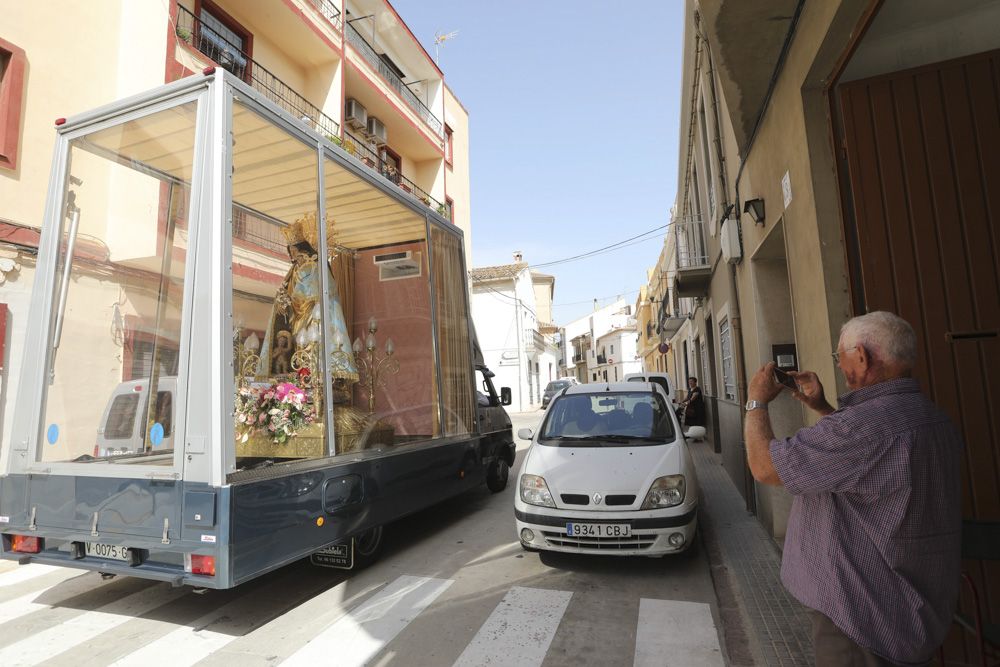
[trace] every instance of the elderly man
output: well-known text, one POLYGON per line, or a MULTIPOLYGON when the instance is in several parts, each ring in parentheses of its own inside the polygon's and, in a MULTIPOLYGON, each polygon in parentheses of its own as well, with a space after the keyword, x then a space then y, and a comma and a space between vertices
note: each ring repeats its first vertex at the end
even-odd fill
POLYGON ((951 420, 922 394, 917 381, 910 377, 916 355, 915 333, 906 321, 888 312, 872 312, 844 323, 834 357, 851 391, 842 396, 837 411, 825 399, 823 388, 814 372, 792 373, 799 388, 792 395, 823 416, 813 427, 804 428, 788 439, 775 439, 766 407, 782 390, 773 377, 774 363, 765 364, 754 376, 749 386, 745 433, 749 465, 756 480, 765 484, 783 485, 794 497, 783 550, 782 581, 792 594, 812 611, 817 666, 925 665, 946 635, 958 594, 960 559, 960 462, 962 442, 951 420))

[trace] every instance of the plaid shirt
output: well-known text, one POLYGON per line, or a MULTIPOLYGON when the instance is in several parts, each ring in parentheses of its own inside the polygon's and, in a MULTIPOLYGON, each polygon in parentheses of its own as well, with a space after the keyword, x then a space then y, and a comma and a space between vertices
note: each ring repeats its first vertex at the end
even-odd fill
POLYGON ((802 603, 827 615, 848 637, 877 654, 899 663, 926 661, 945 638, 957 600, 959 584, 961 519, 960 476, 962 441, 951 420, 922 394, 916 380, 902 377, 850 392, 840 398, 841 408, 790 438, 773 440, 769 445, 773 464, 785 487, 794 497, 785 540, 781 573, 784 585, 802 603))

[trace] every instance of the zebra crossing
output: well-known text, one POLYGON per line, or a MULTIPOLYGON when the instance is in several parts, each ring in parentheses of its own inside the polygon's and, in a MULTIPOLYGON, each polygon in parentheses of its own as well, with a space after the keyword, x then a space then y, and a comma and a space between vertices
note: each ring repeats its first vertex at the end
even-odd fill
MULTIPOLYGON (((104 580, 98 574, 34 564, 0 571, 0 664, 7 666, 52 665, 179 666, 200 664, 297 665, 439 664, 460 667, 561 664, 549 651, 562 632, 577 637, 590 635, 587 623, 605 623, 608 619, 583 619, 567 612, 574 604, 574 592, 516 585, 481 592, 457 573, 453 578, 399 574, 386 581, 358 582, 348 577, 328 588, 316 590, 315 583, 297 581, 294 571, 245 588, 199 596, 189 589, 131 579, 104 580), (438 638, 435 623, 447 624, 438 638)), ((724 662, 709 604, 697 602, 640 598, 634 626, 634 652, 615 664, 651 667, 655 665, 722 666, 724 662)))

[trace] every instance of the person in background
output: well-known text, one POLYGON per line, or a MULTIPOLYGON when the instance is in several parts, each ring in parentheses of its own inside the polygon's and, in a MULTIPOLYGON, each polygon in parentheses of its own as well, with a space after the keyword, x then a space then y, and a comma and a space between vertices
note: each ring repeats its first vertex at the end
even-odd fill
POLYGON ((685 426, 705 426, 705 414, 704 399, 702 389, 698 385, 698 381, 696 377, 688 377, 688 384, 689 389, 686 399, 680 403, 683 408, 685 426))
POLYGON ((908 322, 889 312, 872 312, 844 323, 834 357, 850 391, 839 398, 840 408, 835 410, 826 400, 822 384, 813 371, 791 373, 799 387, 792 395, 823 417, 789 438, 775 439, 766 407, 783 389, 774 379, 774 362, 764 365, 750 381, 745 428, 749 466, 757 482, 783 486, 794 496, 783 549, 781 576, 785 587, 812 611, 816 666, 925 665, 947 634, 959 593, 961 516, 960 469, 963 444, 954 423, 922 393, 918 382, 910 376, 916 360, 916 336, 908 322))

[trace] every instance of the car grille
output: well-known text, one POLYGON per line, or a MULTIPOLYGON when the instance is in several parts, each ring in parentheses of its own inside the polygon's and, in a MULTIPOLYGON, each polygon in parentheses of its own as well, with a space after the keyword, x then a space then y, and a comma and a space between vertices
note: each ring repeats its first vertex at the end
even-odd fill
POLYGON ((589 499, 587 495, 583 494, 561 494, 560 497, 563 503, 574 505, 589 505, 589 499))
POLYGON ((543 531, 543 535, 550 546, 607 550, 608 551, 631 550, 648 549, 656 540, 656 535, 633 534, 628 537, 579 537, 569 536, 564 533, 543 531))
POLYGON ((605 504, 609 506, 614 506, 631 505, 635 502, 636 496, 634 495, 608 495, 605 500, 605 504))

